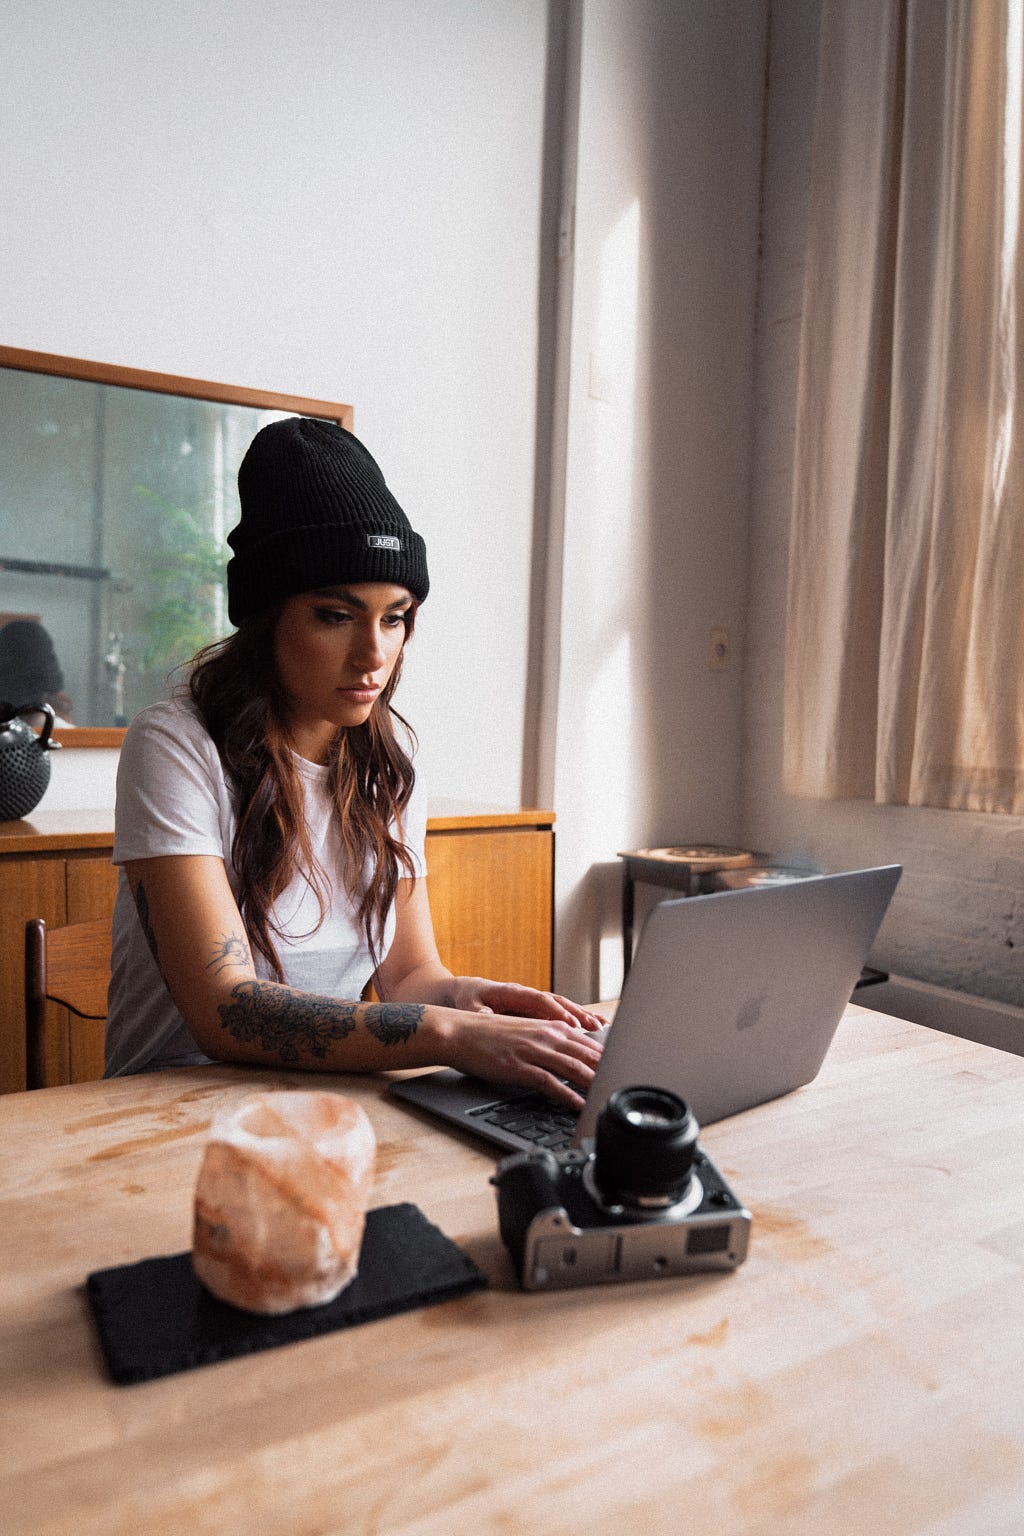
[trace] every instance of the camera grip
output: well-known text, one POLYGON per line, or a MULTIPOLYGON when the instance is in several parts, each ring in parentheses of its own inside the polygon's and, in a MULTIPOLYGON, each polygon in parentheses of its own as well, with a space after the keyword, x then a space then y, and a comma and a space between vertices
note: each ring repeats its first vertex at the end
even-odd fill
POLYGON ((561 1207, 564 1199, 559 1188, 560 1164, 551 1152, 542 1150, 514 1154, 503 1161, 490 1181, 496 1187, 500 1235, 521 1273, 527 1234, 531 1223, 539 1212, 561 1207))

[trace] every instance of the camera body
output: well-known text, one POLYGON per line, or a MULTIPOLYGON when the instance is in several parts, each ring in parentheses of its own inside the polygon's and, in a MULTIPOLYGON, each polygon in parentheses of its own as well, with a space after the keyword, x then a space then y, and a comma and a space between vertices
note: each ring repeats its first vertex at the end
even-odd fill
POLYGON ((512 1257, 523 1289, 541 1290, 676 1276, 696 1272, 734 1269, 746 1259, 751 1218, 697 1142, 698 1127, 686 1104, 675 1095, 650 1088, 627 1088, 613 1094, 598 1120, 594 1150, 556 1154, 544 1149, 516 1153, 502 1160, 491 1181, 496 1187, 501 1236, 512 1257))

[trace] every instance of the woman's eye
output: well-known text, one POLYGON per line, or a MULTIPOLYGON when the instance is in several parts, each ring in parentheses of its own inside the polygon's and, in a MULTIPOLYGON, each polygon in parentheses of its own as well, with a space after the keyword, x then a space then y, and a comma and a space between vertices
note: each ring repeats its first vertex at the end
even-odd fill
POLYGON ((315 614, 318 621, 328 625, 335 625, 344 623, 349 621, 350 615, 342 610, 330 608, 316 608, 315 614))
POLYGON ((387 627, 394 629, 406 627, 407 614, 404 610, 403 612, 385 616, 384 622, 387 627))

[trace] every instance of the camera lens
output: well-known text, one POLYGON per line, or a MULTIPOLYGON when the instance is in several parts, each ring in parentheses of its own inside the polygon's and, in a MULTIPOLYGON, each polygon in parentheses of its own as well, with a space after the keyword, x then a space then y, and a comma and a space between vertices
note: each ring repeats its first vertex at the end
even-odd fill
POLYGON ((652 1087, 626 1087, 612 1094, 597 1120, 593 1174, 598 1192, 605 1204, 654 1208, 675 1204, 687 1193, 700 1129, 686 1102, 672 1092, 652 1087))

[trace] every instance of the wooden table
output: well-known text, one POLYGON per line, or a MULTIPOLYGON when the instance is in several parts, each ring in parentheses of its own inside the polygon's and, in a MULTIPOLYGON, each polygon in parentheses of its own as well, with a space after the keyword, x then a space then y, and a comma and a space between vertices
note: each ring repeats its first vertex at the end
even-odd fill
POLYGON ((396 1318, 131 1388, 107 1383, 81 1287, 89 1270, 188 1247, 192 1186, 213 1108, 267 1082, 309 1083, 296 1075, 203 1069, 9 1096, 2 1101, 1 1526, 5 1533, 387 1533, 729 1533, 970 1536, 1021 1531, 1024 1515, 1024 1060, 851 1006, 820 1078, 805 1090, 707 1129, 702 1141, 754 1214, 750 1258, 735 1274, 534 1295, 520 1293, 497 1234, 490 1155, 383 1099, 380 1079, 330 1079, 365 1102, 381 1142, 376 1204, 413 1200, 491 1276, 490 1290, 396 1318))

